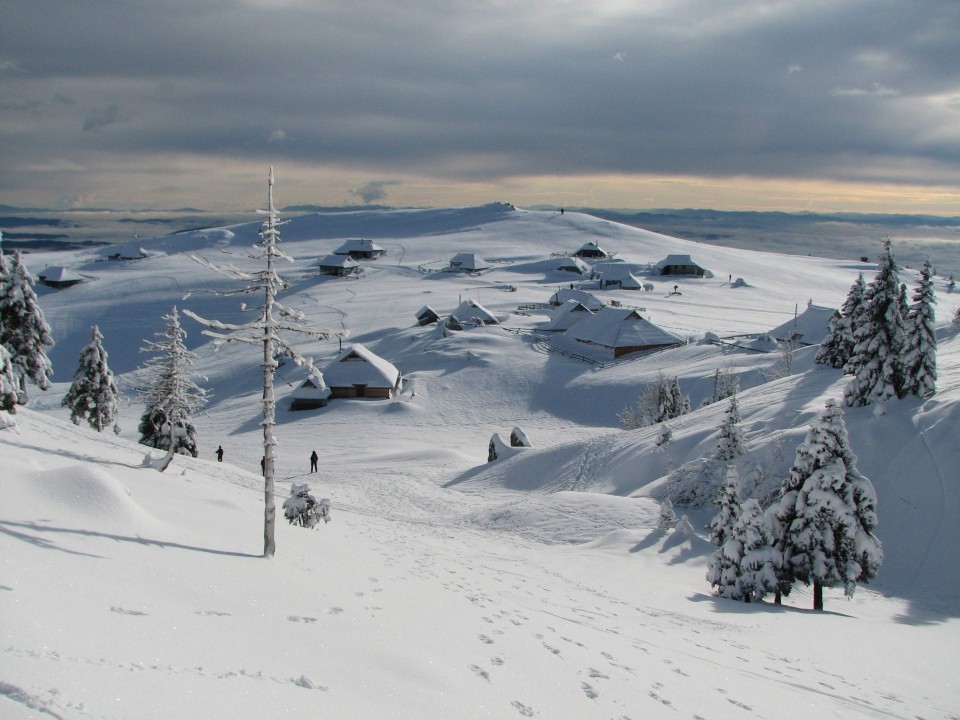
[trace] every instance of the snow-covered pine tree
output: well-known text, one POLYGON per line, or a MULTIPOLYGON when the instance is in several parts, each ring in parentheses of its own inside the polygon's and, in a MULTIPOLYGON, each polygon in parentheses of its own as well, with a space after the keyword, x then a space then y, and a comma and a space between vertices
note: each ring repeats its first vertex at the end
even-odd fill
POLYGON ((741 556, 741 546, 734 536, 734 529, 741 514, 740 481, 735 465, 727 465, 724 485, 719 490, 714 500, 719 510, 709 523, 710 541, 719 546, 711 557, 706 574, 707 581, 712 585, 719 596, 740 600, 737 582, 739 574, 739 560, 741 556))
POLYGON ((18 396, 18 390, 10 354, 4 346, 0 345, 0 410, 8 412, 12 414, 16 413, 16 409, 18 396))
POLYGON ((325 339, 337 333, 310 328, 304 323, 305 317, 303 313, 283 305, 277 301, 277 295, 288 286, 274 266, 278 260, 293 261, 279 247, 279 215, 273 201, 274 174, 271 166, 268 181, 268 209, 262 212, 266 217, 260 232, 260 253, 266 264, 265 270, 247 271, 235 266, 219 266, 199 256, 192 256, 195 261, 220 274, 243 281, 244 286, 237 290, 218 294, 225 295, 249 294, 262 291, 264 299, 257 318, 245 324, 228 324, 204 318, 186 309, 185 314, 211 329, 202 332, 215 339, 215 347, 230 342, 262 344, 263 352, 262 368, 263 380, 262 411, 263 415, 264 537, 264 557, 273 557, 275 553, 275 506, 274 473, 276 406, 273 379, 278 364, 276 358, 280 352, 292 358, 297 365, 305 365, 318 380, 322 378, 320 370, 315 367, 311 358, 303 356, 285 340, 283 333, 288 331, 305 335, 317 339, 325 339))
POLYGON ((854 328, 860 324, 865 308, 865 300, 867 293, 867 288, 861 272, 850 288, 841 310, 843 321, 839 329, 838 348, 838 359, 843 361, 843 370, 844 374, 856 375, 860 367, 860 359, 855 353, 854 328))
POLYGON ((77 425, 85 418, 91 427, 100 432, 112 424, 116 433, 120 431, 117 425, 120 393, 108 364, 108 356, 102 344, 103 337, 97 326, 92 326, 91 342, 82 349, 72 384, 62 401, 62 406, 70 408, 72 422, 77 425))
POLYGON ((738 586, 742 599, 746 602, 761 600, 766 594, 778 590, 778 573, 782 559, 774 544, 774 538, 768 521, 758 501, 752 498, 742 502, 740 516, 733 530, 734 537, 740 544, 742 554, 739 564, 739 573, 738 586))
POLYGON ((664 376, 662 372, 658 372, 656 379, 646 385, 638 398, 633 405, 623 408, 617 416, 620 421, 628 430, 655 424, 677 417, 690 411, 689 399, 681 393, 678 380, 675 376, 671 381, 664 376))
POLYGON ((198 453, 196 430, 191 417, 205 402, 206 392, 193 381, 190 368, 197 356, 188 350, 185 343, 186 332, 180 326, 178 308, 174 307, 171 314, 162 316, 167 322, 164 332, 156 333, 157 341, 147 341, 140 351, 154 353, 143 365, 152 373, 152 382, 139 392, 146 406, 138 428, 141 435, 139 443, 168 451, 167 465, 174 452, 197 457, 198 453))
POLYGON ((670 413, 669 417, 665 417, 664 420, 678 417, 682 415, 687 414, 691 411, 691 405, 689 397, 683 394, 679 384, 678 377, 674 376, 670 386, 670 413))
POLYGON ((745 453, 745 445, 740 426, 740 417, 736 393, 730 396, 730 402, 720 429, 717 447, 714 455, 715 459, 724 462, 733 460, 745 453))
POLYGON ((768 515, 774 522, 775 545, 782 557, 779 579, 780 590, 786 595, 795 580, 814 584, 814 609, 823 609, 822 587, 843 586, 849 597, 857 583, 866 583, 876 575, 883 558, 881 545, 874 533, 877 526, 876 495, 870 481, 858 472, 839 405, 829 399, 822 414, 811 426, 805 439, 797 449, 796 458, 781 488, 780 501, 768 515))
POLYGON ((907 317, 907 330, 903 358, 904 394, 914 394, 922 399, 936 393, 937 368, 937 341, 935 331, 935 308, 936 301, 933 280, 933 270, 931 262, 927 258, 920 273, 920 282, 914 293, 907 317))
POLYGON ((51 363, 46 353, 54 344, 50 330, 33 289, 33 278, 23 264, 21 254, 18 250, 14 255, 13 266, 9 268, 0 249, 0 342, 10 353, 13 369, 19 388, 18 404, 27 404, 26 379, 30 380, 42 390, 48 389, 53 372, 51 363))
POLYGON ((842 368, 849 357, 845 354, 848 347, 849 331, 849 320, 843 316, 841 312, 837 311, 831 317, 828 324, 828 331, 827 336, 821 344, 814 359, 815 364, 827 365, 834 368, 842 368))
POLYGON ((709 524, 710 532, 709 540, 720 547, 730 538, 733 526, 739 517, 741 501, 740 496, 740 478, 736 465, 730 464, 726 466, 724 483, 718 490, 713 502, 719 508, 717 513, 711 520, 709 524))
POLYGON ((853 326, 855 367, 859 369, 844 391, 845 401, 848 406, 882 403, 892 398, 903 396, 903 370, 901 362, 905 336, 905 321, 901 313, 900 288, 897 266, 892 254, 891 244, 888 238, 884 243, 876 277, 867 289, 864 300, 864 311, 859 323, 853 326))

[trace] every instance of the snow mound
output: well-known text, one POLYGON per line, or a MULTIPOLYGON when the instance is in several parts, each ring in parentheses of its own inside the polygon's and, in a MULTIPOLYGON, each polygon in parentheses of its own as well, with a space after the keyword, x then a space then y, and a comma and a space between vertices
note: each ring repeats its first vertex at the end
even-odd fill
POLYGON ((96 521, 97 528, 108 525, 112 527, 138 525, 148 520, 153 520, 152 516, 133 499, 128 488, 100 465, 78 464, 35 473, 28 482, 34 491, 25 493, 25 497, 33 496, 42 509, 38 508, 38 517, 47 518, 60 515, 59 510, 69 517, 81 517, 96 521))

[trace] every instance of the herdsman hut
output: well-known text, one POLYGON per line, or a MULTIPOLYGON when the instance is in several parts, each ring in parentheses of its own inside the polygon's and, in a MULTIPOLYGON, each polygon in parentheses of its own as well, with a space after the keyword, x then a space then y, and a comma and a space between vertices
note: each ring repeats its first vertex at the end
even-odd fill
POLYGON ((452 272, 465 272, 472 273, 484 271, 490 268, 490 263, 475 253, 465 252, 461 252, 454 256, 450 261, 447 271, 452 272))
POLYGON ((69 269, 62 266, 50 266, 39 273, 37 277, 42 284, 57 289, 63 289, 84 282, 87 279, 69 269))
POLYGON ((591 241, 584 244, 574 253, 574 257, 583 258, 605 258, 609 257, 609 253, 604 250, 597 244, 591 241))
POLYGON ((369 240, 361 238, 355 238, 347 240, 339 247, 334 252, 335 255, 345 255, 354 260, 369 260, 378 258, 385 253, 385 249, 369 240))
POLYGON ((713 273, 698 264, 688 255, 673 254, 666 257, 651 268, 651 274, 662 276, 688 276, 713 278, 713 273))
POLYGON ((319 261, 319 273, 322 275, 329 275, 337 277, 347 277, 357 275, 360 269, 358 263, 347 255, 342 255, 332 254, 327 256, 319 261))
POLYGON ((331 395, 331 391, 325 383, 322 377, 318 378, 310 376, 298 387, 294 391, 291 395, 291 403, 290 408, 292 411, 312 409, 323 407, 327 405, 327 401, 331 395))
POLYGON ((640 316, 638 312, 630 308, 606 306, 596 313, 585 317, 563 333, 565 337, 608 353, 615 359, 632 353, 684 344, 682 339, 662 329, 640 316))
POLYGON ((332 399, 341 398, 363 398, 390 399, 399 392, 401 381, 401 374, 395 366, 359 343, 343 350, 336 359, 326 366, 323 372, 324 378, 330 390, 332 399))

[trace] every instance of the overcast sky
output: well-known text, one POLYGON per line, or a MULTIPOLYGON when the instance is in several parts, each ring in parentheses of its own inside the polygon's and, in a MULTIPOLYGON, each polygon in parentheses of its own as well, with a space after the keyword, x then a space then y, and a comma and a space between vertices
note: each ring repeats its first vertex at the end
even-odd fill
POLYGON ((126 0, 0 0, 0 203, 25 206, 238 209, 262 205, 268 168, 275 165, 278 204, 386 204, 398 206, 449 206, 499 201, 604 207, 710 207, 726 209, 847 210, 960 214, 960 3, 956 0, 126 0))

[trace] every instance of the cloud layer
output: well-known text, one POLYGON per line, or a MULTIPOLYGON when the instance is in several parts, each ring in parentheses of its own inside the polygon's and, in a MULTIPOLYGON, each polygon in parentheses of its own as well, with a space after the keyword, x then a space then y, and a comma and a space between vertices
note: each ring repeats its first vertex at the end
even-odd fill
POLYGON ((49 204, 52 198, 94 193, 105 204, 167 205, 224 203, 234 193, 238 174, 273 163, 314 182, 290 199, 308 202, 388 201, 395 195, 427 205, 458 189, 523 192, 523 178, 556 179, 544 187, 563 188, 562 178, 743 178, 930 187, 934 193, 960 185, 960 3, 919 0, 845 0, 816 4, 805 0, 655 1, 433 0, 389 1, 248 0, 133 2, 109 0, 7 0, 0 35, 0 122, 4 160, 0 169, 0 190, 24 203, 49 204))

